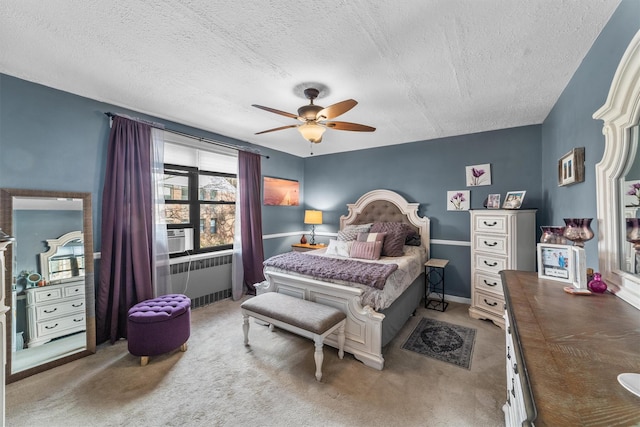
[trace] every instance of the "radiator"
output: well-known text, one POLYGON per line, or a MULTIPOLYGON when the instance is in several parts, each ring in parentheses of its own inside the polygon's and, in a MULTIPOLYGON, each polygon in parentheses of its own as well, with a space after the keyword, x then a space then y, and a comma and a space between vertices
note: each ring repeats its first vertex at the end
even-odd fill
POLYGON ((230 298, 232 294, 232 255, 226 255, 209 258, 187 261, 172 264, 170 269, 171 277, 171 282, 174 293, 183 293, 191 299, 191 305, 192 309, 204 306, 226 298, 230 298))

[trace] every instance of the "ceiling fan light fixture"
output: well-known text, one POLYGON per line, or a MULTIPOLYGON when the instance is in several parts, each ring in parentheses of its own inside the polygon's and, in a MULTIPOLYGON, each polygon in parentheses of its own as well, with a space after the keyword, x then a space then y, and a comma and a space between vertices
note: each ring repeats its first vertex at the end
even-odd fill
POLYGON ((326 129, 325 127, 311 121, 312 122, 307 122, 299 126, 298 129, 304 138, 310 142, 315 143, 319 143, 322 141, 322 137, 326 129))

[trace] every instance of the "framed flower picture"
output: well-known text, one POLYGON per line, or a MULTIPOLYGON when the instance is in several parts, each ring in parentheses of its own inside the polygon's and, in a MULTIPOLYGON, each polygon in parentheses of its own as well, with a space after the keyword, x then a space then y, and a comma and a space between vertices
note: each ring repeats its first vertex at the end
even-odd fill
POLYGON ((479 164, 481 165, 467 166, 466 169, 466 186, 482 186, 491 185, 491 164, 479 164))
POLYGON ((470 209, 470 190, 462 190, 460 191, 447 191, 447 211, 466 211, 470 209))

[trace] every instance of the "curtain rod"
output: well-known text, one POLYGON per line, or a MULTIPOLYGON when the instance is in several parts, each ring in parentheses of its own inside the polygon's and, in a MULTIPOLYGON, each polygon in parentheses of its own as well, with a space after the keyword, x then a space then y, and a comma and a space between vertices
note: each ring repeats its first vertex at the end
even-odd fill
POLYGON ((270 156, 262 154, 258 150, 247 147, 230 144, 186 133, 170 129, 165 127, 161 124, 149 121, 143 119, 133 118, 129 116, 108 112, 103 113, 110 118, 118 116, 148 124, 153 127, 160 128, 167 132, 194 139, 199 141, 232 149, 239 151, 244 151, 251 152, 269 160, 270 156))

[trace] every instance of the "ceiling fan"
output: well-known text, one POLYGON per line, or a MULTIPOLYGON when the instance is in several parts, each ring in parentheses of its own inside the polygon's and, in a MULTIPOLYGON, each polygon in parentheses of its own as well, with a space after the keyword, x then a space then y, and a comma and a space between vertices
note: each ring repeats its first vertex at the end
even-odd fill
POLYGON ((314 104, 314 99, 316 99, 320 93, 318 89, 312 88, 306 88, 304 92, 305 97, 310 100, 309 105, 305 105, 299 108, 297 115, 268 107, 253 104, 254 107, 277 114, 299 120, 304 123, 299 124, 283 126, 259 132, 255 135, 292 128, 297 128, 305 139, 312 143, 321 143, 323 134, 327 128, 347 131, 374 132, 376 128, 360 124, 338 121, 328 121, 347 112, 357 104, 356 100, 350 99, 325 107, 314 104))

